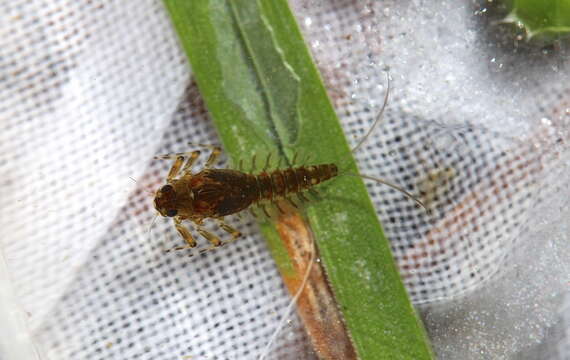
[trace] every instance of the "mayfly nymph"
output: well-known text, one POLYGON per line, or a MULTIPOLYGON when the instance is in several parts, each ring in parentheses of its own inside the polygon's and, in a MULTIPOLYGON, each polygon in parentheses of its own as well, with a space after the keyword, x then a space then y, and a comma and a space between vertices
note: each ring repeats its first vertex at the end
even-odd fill
MULTIPOLYGON (((233 241, 241 235, 239 231, 224 222, 223 217, 238 213, 249 208, 253 205, 258 205, 269 218, 264 202, 271 202, 282 212, 277 200, 282 199, 297 207, 296 203, 291 199, 293 195, 302 202, 308 201, 303 192, 313 191, 313 187, 339 175, 350 175, 372 180, 389 186, 401 192, 424 208, 422 202, 400 187, 380 179, 365 175, 353 173, 340 173, 335 163, 293 167, 269 171, 270 155, 268 156, 263 170, 257 174, 247 173, 240 170, 211 168, 221 153, 221 148, 217 146, 197 144, 200 146, 211 149, 211 153, 205 164, 204 169, 196 173, 192 173, 192 168, 201 153, 199 150, 156 157, 162 159, 175 159, 166 179, 166 183, 155 194, 154 205, 159 214, 173 219, 175 227, 187 245, 171 249, 176 250, 195 248, 197 243, 190 231, 181 223, 186 220, 194 223, 197 232, 210 242, 210 247, 200 250, 200 254, 233 241), (231 235, 232 239, 224 242, 217 236, 205 229, 203 225, 205 219, 213 219, 225 231, 231 235)), ((382 108, 368 132, 352 150, 354 152, 363 144, 379 121, 386 106, 389 94, 389 83, 382 108)))
POLYGON ((205 168, 194 175, 191 171, 192 166, 200 155, 200 151, 163 156, 159 158, 176 158, 167 176, 167 184, 162 186, 156 193, 154 205, 161 216, 173 218, 175 227, 186 242, 186 246, 175 248, 177 250, 197 247, 197 243, 189 230, 182 225, 182 221, 189 220, 195 224, 197 232, 210 242, 211 246, 200 251, 204 252, 225 244, 216 236, 202 227, 204 220, 210 218, 218 222, 219 226, 232 236, 232 241, 240 237, 240 232, 224 222, 222 217, 238 213, 258 203, 266 216, 270 216, 262 202, 273 202, 279 211, 283 211, 275 200, 284 199, 297 208, 297 204, 289 197, 294 194, 302 202, 308 201, 303 192, 338 175, 338 167, 334 164, 326 164, 274 170, 267 173, 267 167, 260 173, 256 175, 237 170, 210 168, 222 151, 219 147, 207 145, 199 145, 213 149, 206 163, 205 168))

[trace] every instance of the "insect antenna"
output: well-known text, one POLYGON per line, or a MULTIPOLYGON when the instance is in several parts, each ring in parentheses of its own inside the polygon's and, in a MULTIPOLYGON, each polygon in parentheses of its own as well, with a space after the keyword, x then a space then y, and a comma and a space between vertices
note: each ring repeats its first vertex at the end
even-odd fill
MULTIPOLYGON (((146 192, 151 195, 155 195, 153 194, 155 193, 150 190, 145 188, 146 189, 142 189, 146 192)), ((136 183, 134 184, 138 184, 137 179, 136 181, 133 177, 129 176, 130 179, 134 182, 136 183)))
POLYGON ((148 230, 149 240, 152 241, 152 234, 151 232, 154 224, 159 215, 159 213, 157 212, 154 217, 152 221, 151 222, 150 227, 149 225, 148 230))
MULTIPOLYGON (((365 135, 363 136, 357 144, 351 151, 354 154, 363 146, 375 129, 377 125, 381 122, 385 110, 387 106, 390 94, 391 86, 389 73, 387 73, 387 87, 382 106, 372 125, 365 135)), ((377 182, 377 183, 385 185, 390 187, 400 192, 426 210, 426 212, 430 213, 430 211, 420 200, 404 189, 399 186, 382 179, 368 175, 364 174, 345 172, 341 172, 340 176, 341 175, 346 175, 359 177, 377 182)))
POLYGON ((357 145, 350 151, 355 154, 368 139, 373 132, 375 128, 380 122, 383 116, 386 107, 388 103, 390 92, 390 77, 388 72, 387 75, 387 89, 384 98, 383 104, 377 116, 372 125, 368 131, 361 139, 357 145))

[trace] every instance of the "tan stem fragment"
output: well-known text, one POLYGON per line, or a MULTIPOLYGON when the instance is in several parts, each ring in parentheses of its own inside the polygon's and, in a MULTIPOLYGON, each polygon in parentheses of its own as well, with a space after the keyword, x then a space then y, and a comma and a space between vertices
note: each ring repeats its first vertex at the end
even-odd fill
MULTIPOLYGON (((318 260, 310 269, 310 273, 305 286, 301 293, 297 303, 297 311, 303 322, 319 358, 327 360, 340 359, 350 360, 358 359, 331 289, 327 281, 325 272, 318 260)), ((285 284, 291 294, 296 294, 306 272, 310 265, 311 252, 316 250, 313 234, 308 224, 297 210, 285 202, 280 202, 280 206, 286 211, 278 216, 277 227, 280 237, 284 243, 295 271, 288 274, 282 273, 285 284)), ((318 259, 317 253, 314 258, 318 259)))

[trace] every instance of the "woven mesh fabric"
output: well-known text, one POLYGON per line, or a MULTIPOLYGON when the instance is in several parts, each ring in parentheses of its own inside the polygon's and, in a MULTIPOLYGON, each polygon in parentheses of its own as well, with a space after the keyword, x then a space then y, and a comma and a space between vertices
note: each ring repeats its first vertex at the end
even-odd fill
MULTIPOLYGON (((2 248, 17 296, 27 315, 31 336, 48 359, 201 359, 255 359, 269 339, 290 299, 252 218, 234 219, 244 238, 228 247, 191 260, 183 253, 163 253, 180 242, 170 223, 158 220, 149 234, 153 213, 150 190, 162 183, 170 163, 151 159, 154 155, 189 150, 187 143, 219 143, 161 1, 96 1, 82 2, 13 0, 0 5, 2 16, 0 44, 0 225, 2 248)), ((565 359, 570 357, 569 232, 569 152, 570 100, 569 51, 566 43, 544 48, 516 41, 487 14, 486 2, 370 1, 296 1, 291 3, 349 138, 355 143, 366 132, 378 112, 386 87, 385 70, 393 76, 391 98, 382 125, 357 155, 362 172, 395 182, 421 197, 434 212, 429 217, 400 194, 372 183, 368 186, 411 297, 422 314, 439 358, 565 359)), ((271 352, 270 359, 310 359, 315 357, 298 317, 292 314, 271 352)))

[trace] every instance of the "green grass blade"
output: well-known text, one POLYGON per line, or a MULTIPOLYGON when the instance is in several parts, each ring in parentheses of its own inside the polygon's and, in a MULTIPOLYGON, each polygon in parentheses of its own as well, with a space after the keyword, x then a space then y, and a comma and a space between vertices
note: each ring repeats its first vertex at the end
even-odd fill
POLYGON ((523 25, 530 37, 541 36, 553 39, 570 34, 570 0, 551 0, 547 1, 529 0, 510 0, 508 3, 511 10, 506 22, 512 22, 523 25))
MULTIPOLYGON (((295 151, 311 155, 314 163, 340 163, 345 171, 357 172, 343 132, 293 16, 284 0, 261 1, 247 0, 164 0, 190 62, 199 87, 221 137, 225 149, 233 161, 248 160, 254 152, 261 158, 270 151, 290 162, 295 151)), ((317 242, 322 262, 360 359, 432 359, 432 354, 424 329, 409 301, 375 211, 361 178, 342 176, 320 187, 323 198, 307 207, 306 213, 317 242)), ((290 270, 290 263, 271 221, 261 224, 282 273, 290 270)))

